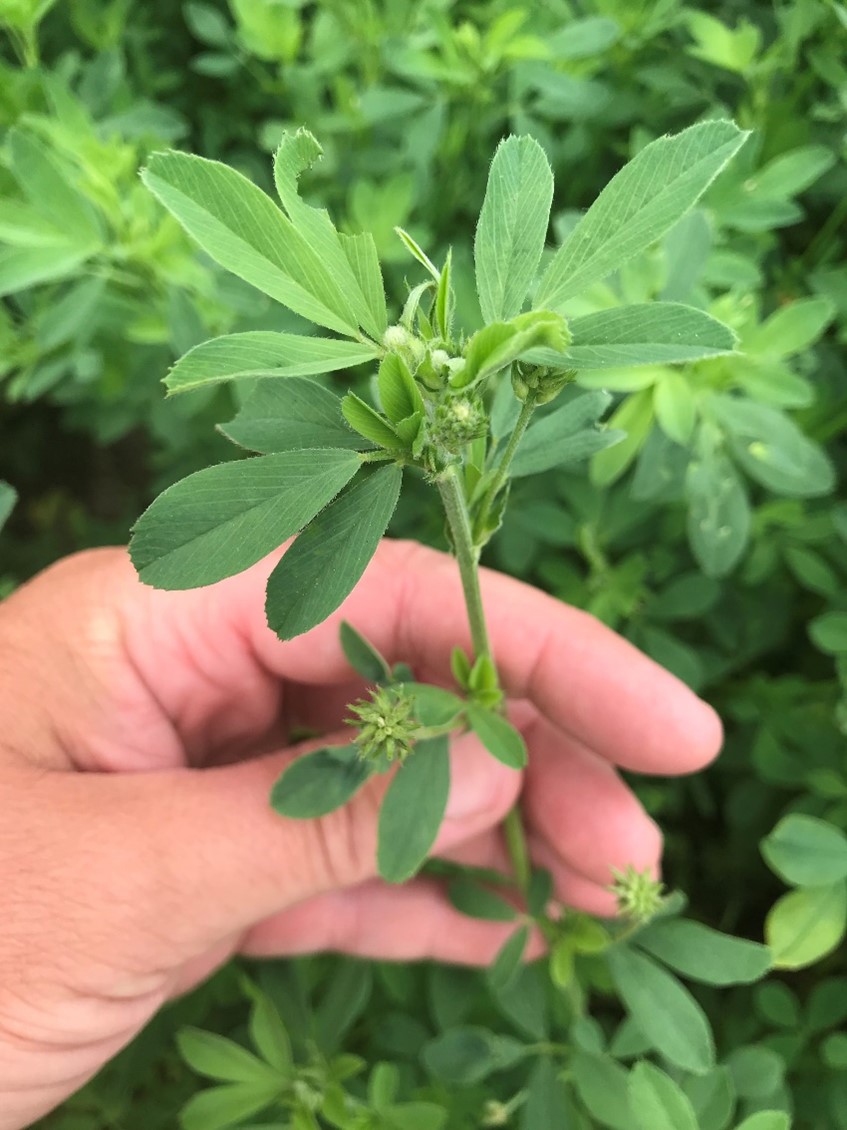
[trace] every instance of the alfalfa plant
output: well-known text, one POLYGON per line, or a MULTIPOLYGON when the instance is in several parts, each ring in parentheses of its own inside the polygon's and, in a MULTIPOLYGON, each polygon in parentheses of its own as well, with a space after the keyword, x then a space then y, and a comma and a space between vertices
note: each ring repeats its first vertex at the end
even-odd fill
POLYGON ((351 665, 376 686, 370 698, 352 706, 356 741, 310 754, 288 768, 273 792, 273 807, 288 817, 315 818, 345 803, 370 776, 400 765, 384 799, 379 828, 379 870, 386 880, 403 881, 418 871, 435 839, 449 792, 448 735, 470 727, 494 756, 516 770, 526 763, 525 743, 505 718, 497 668, 488 637, 478 578, 480 553, 501 524, 512 479, 587 458, 623 436, 598 424, 611 399, 603 390, 580 391, 572 382, 580 370, 714 357, 734 350, 733 332, 699 308, 664 302, 625 305, 574 318, 564 316, 570 301, 660 238, 694 205, 746 138, 731 121, 712 120, 650 143, 614 177, 555 253, 537 283, 555 185, 543 148, 531 137, 507 137, 495 153, 474 241, 476 281, 484 325, 468 337, 455 332, 450 252, 439 269, 405 230, 397 233, 425 276, 409 293, 398 321, 390 325, 380 269, 371 235, 339 234, 326 212, 303 202, 298 178, 322 153, 316 139, 304 129, 284 136, 274 158, 274 180, 282 208, 250 181, 226 165, 175 151, 152 155, 143 181, 211 258, 332 336, 256 331, 223 336, 196 346, 175 364, 164 381, 171 395, 227 380, 256 380, 235 419, 221 428, 232 441, 258 455, 203 469, 165 490, 137 521, 130 549, 142 582, 172 591, 209 585, 247 569, 294 535, 299 535, 268 577, 266 621, 282 640, 307 632, 336 610, 361 577, 395 510, 405 470, 415 469, 439 492, 463 587, 474 653, 454 652, 453 671, 459 694, 414 682, 407 667, 391 670, 352 626, 342 627, 342 642, 351 665), (375 405, 350 391, 341 398, 311 377, 366 364, 375 366, 375 405))
MULTIPOLYGON (((580 370, 696 360, 733 352, 734 333, 699 308, 664 302, 625 305, 567 318, 571 301, 661 238, 697 201, 743 143, 746 135, 730 121, 710 120, 648 144, 614 177, 540 271, 555 185, 544 151, 532 137, 508 137, 496 150, 474 241, 476 284, 484 324, 468 336, 455 331, 450 252, 439 267, 404 230, 397 233, 422 271, 397 320, 390 323, 376 250, 370 234, 339 234, 325 211, 303 202, 298 178, 322 152, 306 130, 285 135, 275 155, 274 176, 281 207, 237 170, 179 151, 153 155, 143 175, 146 185, 215 261, 329 334, 248 331, 204 342, 179 359, 165 379, 171 395, 229 379, 255 382, 224 434, 256 455, 199 471, 166 490, 137 521, 130 551, 142 581, 163 589, 207 586, 246 569, 296 535, 268 578, 266 600, 267 624, 284 640, 308 631, 335 611, 358 582, 390 522, 406 472, 421 475, 439 494, 465 597, 474 653, 454 650, 455 691, 421 684, 403 663, 392 668, 353 626, 342 625, 342 643, 350 664, 374 686, 370 696, 350 706, 355 740, 302 756, 285 771, 272 792, 272 805, 285 817, 314 818, 343 805, 373 774, 393 772, 379 816, 378 867, 387 881, 406 881, 421 868, 436 838, 449 792, 449 736, 471 729, 495 758, 518 771, 529 757, 522 738, 507 720, 497 666, 489 641, 478 576, 479 556, 502 522, 511 480, 584 459, 622 436, 599 423, 612 398, 602 390, 579 390, 573 380, 580 370), (373 403, 350 391, 341 398, 313 377, 363 365, 373 365, 373 403)), ((573 993, 577 1016, 581 1012, 579 987, 573 985, 574 956, 607 951, 612 981, 649 1045, 682 1071, 704 1074, 715 1066, 714 1045, 704 1013, 666 967, 717 985, 754 980, 770 965, 766 948, 665 916, 635 948, 627 943, 662 904, 657 884, 630 868, 614 885, 626 922, 602 924, 576 914, 549 916, 550 878, 528 864, 518 813, 513 812, 506 829, 514 867, 513 890, 526 909, 495 965, 496 978, 506 983, 520 963, 533 919, 551 942, 553 979, 573 993)))

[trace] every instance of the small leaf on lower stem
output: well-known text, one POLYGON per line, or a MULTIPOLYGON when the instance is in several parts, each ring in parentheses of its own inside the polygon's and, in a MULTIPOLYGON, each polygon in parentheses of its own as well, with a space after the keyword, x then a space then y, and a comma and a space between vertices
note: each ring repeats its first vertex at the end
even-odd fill
POLYGON ((519 732, 502 716, 476 703, 469 703, 467 709, 468 722, 485 747, 493 756, 506 765, 515 769, 521 769, 526 766, 528 759, 525 743, 519 732))
POLYGON ((356 746, 324 747, 299 758, 285 770, 273 787, 270 800, 272 808, 281 815, 293 818, 309 819, 327 814, 346 804, 371 775, 371 766, 360 758, 356 746))
POLYGON ((391 682, 391 670, 383 657, 371 643, 348 622, 342 621, 340 628, 340 640, 342 649, 349 664, 359 674, 370 682, 387 683, 391 682))
POLYGON ((446 736, 419 742, 409 760, 399 768, 386 793, 379 816, 378 835, 378 866, 380 875, 389 882, 402 882, 412 877, 422 865, 434 844, 446 810, 450 784, 449 744, 446 736))
POLYGON ((514 932, 507 940, 501 948, 488 972, 488 979, 495 992, 503 989, 510 983, 520 967, 529 937, 529 927, 524 925, 514 932))

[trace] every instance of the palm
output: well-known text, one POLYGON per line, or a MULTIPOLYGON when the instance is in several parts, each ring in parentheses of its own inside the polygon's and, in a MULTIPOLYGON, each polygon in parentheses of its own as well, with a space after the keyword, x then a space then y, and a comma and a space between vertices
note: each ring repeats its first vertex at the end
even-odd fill
MULTIPOLYGON (((12 803, 18 845, 4 879, 7 899, 28 906, 26 921, 52 923, 33 947, 23 929, 29 984, 39 987, 35 999, 12 997, 11 1020, 28 1041, 15 1068, 19 1110, 31 1117, 73 1090, 138 1030, 166 998, 200 980, 236 950, 257 955, 333 949, 383 958, 488 962, 503 942, 507 926, 462 917, 431 879, 392 888, 375 878, 376 814, 385 778, 370 781, 350 804, 319 821, 285 821, 270 810, 266 796, 305 731, 342 740, 345 705, 361 692, 338 645, 338 622, 343 614, 392 661, 406 660, 421 680, 446 683, 452 646, 469 646, 459 579, 449 558, 418 547, 386 541, 341 613, 305 636, 283 644, 265 626, 262 595, 268 562, 212 588, 180 593, 154 591, 139 584, 123 550, 98 551, 66 560, 9 598, 0 615, 0 656, 25 708, 6 702, 0 769, 12 803)), ((524 778, 494 761, 469 734, 454 741, 450 804, 435 850, 461 861, 508 868, 498 826, 520 794, 531 852, 553 874, 559 898, 592 910, 610 911, 609 866, 656 866, 661 838, 613 767, 667 773, 692 771, 716 754, 720 738, 718 719, 683 686, 594 620, 508 578, 484 574, 483 590, 495 656, 531 753, 524 778)))

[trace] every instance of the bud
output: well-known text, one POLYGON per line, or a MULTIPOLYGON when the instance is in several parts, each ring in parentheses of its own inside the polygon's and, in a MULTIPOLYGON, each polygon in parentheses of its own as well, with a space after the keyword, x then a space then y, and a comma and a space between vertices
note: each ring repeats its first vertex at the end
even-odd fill
POLYGON ((404 326, 397 324, 387 328, 383 335, 383 344, 388 351, 400 354, 413 373, 425 357, 427 350, 424 342, 409 332, 404 326))
POLYGON ((508 1107, 504 1104, 495 1100, 487 1100, 484 1105, 482 1115, 482 1126, 487 1127, 498 1127, 508 1125, 510 1113, 508 1107))
POLYGON ((413 714, 414 700, 406 691, 397 687, 378 687, 370 692, 370 699, 362 699, 350 706, 350 711, 355 717, 346 721, 360 729, 356 741, 361 757, 369 760, 404 761, 412 751, 418 726, 413 714))
POLYGON ((299 1078, 294 1081, 292 1090, 295 1097, 299 1104, 308 1110, 314 1112, 318 1110, 323 1102, 323 1093, 315 1087, 309 1082, 303 1078, 299 1078))
POLYGON ((390 326, 385 330, 383 337, 383 344, 388 351, 395 352, 402 352, 408 345, 412 338, 412 336, 406 328, 398 324, 390 326))
POLYGON ((438 404, 430 430, 431 441, 451 454, 459 454, 466 444, 486 434, 488 429, 488 420, 484 407, 478 398, 464 396, 452 396, 438 404))
POLYGON ((630 863, 623 872, 612 868, 615 881, 609 888, 617 900, 619 913, 638 922, 647 922, 661 909, 664 902, 662 882, 653 878, 648 869, 639 872, 630 863))
POLYGON ((514 365, 512 377, 513 389, 517 398, 522 402, 526 400, 530 391, 534 391, 536 404, 544 404, 553 400, 564 387, 575 379, 577 370, 560 370, 521 364, 520 361, 514 365))

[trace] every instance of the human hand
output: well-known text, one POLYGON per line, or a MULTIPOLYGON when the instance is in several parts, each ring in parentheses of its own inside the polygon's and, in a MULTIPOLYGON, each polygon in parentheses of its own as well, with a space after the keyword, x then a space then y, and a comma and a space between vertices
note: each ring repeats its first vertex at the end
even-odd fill
MULTIPOLYGON (((0 1130, 19 1130, 75 1090, 138 1032, 164 1001, 202 979, 233 954, 266 955, 330 949, 387 959, 431 958, 470 963, 489 962, 505 938, 506 925, 465 918, 452 908, 438 884, 423 877, 397 889, 375 879, 376 812, 387 782, 374 777, 347 807, 317 821, 286 821, 268 807, 270 785, 298 752, 351 736, 342 723, 346 704, 363 692, 338 646, 338 622, 346 617, 392 661, 406 660, 421 681, 448 682, 450 649, 470 643, 455 563, 443 555, 410 543, 384 542, 358 587, 335 616, 305 636, 283 644, 266 627, 261 605, 269 561, 211 588, 175 593, 141 586, 123 549, 93 551, 63 560, 0 606, 0 890, 0 1130), (289 736, 306 727, 322 739, 291 746, 289 736)), ((715 756, 722 738, 718 717, 684 686, 594 619, 516 581, 483 570, 482 585, 494 653, 531 755, 523 776, 494 761, 470 734, 453 742, 451 800, 435 851, 463 862, 506 867, 498 825, 520 794, 533 858, 552 871, 560 899, 590 911, 611 914, 610 867, 657 867, 661 835, 613 768, 674 775, 699 769, 715 756)))

